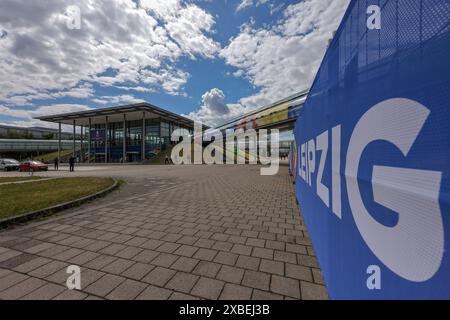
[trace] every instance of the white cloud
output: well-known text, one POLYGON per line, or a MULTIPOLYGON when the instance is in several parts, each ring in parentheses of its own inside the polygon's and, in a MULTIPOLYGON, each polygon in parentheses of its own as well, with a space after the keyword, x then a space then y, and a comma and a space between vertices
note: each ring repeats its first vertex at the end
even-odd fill
POLYGON ((236 10, 238 12, 247 8, 253 5, 253 0, 242 0, 238 6, 236 10))
POLYGON ((108 104, 112 105, 125 104, 132 104, 136 103, 145 102, 144 100, 135 98, 133 95, 116 95, 114 96, 101 96, 98 98, 92 99, 92 102, 103 105, 108 104))
POLYGON ((269 0, 241 0, 241 1, 237 7, 236 12, 238 12, 246 9, 252 6, 256 6, 257 7, 261 5, 265 4, 269 2, 269 0))
MULTIPOLYGON (((14 125, 24 127, 38 126, 41 127, 56 128, 59 126, 55 123, 45 122, 32 118, 34 117, 57 114, 75 112, 81 111, 85 111, 91 109, 87 106, 78 104, 54 104, 46 106, 41 106, 34 110, 24 109, 19 108, 15 107, 8 107, 0 104, 0 114, 8 117, 16 118, 12 121, 8 122, 8 125, 14 125)), ((63 128, 68 129, 67 125, 63 128)))
POLYGON ((48 90, 44 90, 38 93, 23 95, 16 95, 9 98, 2 100, 6 103, 11 104, 17 106, 21 106, 32 105, 32 100, 53 100, 61 98, 68 98, 66 97, 75 98, 88 98, 93 96, 95 92, 92 85, 88 83, 84 83, 76 87, 65 90, 53 92, 48 92, 48 90))
POLYGON ((197 110, 190 113, 186 116, 196 121, 200 121, 204 124, 212 126, 217 126, 242 114, 250 111, 250 109, 240 104, 227 104, 224 102, 225 98, 223 91, 217 88, 214 88, 209 91, 205 92, 202 97, 202 103, 201 107, 197 110))
POLYGON ((190 4, 184 5, 180 0, 140 0, 140 6, 145 9, 157 19, 163 22, 165 29, 170 37, 178 44, 182 51, 188 54, 192 57, 197 54, 211 58, 217 53, 220 48, 219 44, 206 36, 204 32, 209 33, 213 31, 213 27, 215 23, 214 18, 208 13, 194 4, 190 4))
POLYGON ((251 83, 261 89, 258 93, 240 100, 241 104, 252 107, 265 105, 309 87, 314 78, 326 49, 329 40, 341 21, 349 0, 307 0, 288 6, 284 11, 284 17, 272 27, 256 29, 248 24, 242 28, 240 34, 232 38, 228 46, 222 50, 221 55, 228 64, 244 71, 251 83))
POLYGON ((220 45, 212 40, 209 34, 214 32, 214 18, 196 5, 179 0, 162 1, 144 0, 139 1, 127 0, 79 0, 75 2, 81 11, 81 30, 72 30, 67 27, 68 17, 66 13, 68 6, 75 4, 70 0, 29 1, 25 0, 1 0, 0 6, 0 101, 10 104, 25 105, 36 99, 55 99, 63 96, 84 98, 92 96, 92 88, 83 87, 82 83, 95 83, 105 86, 141 86, 140 82, 147 84, 149 89, 164 90, 171 94, 178 94, 189 77, 188 73, 171 67, 183 56, 212 58, 220 49, 220 45), (77 90, 85 91, 77 96, 77 90))

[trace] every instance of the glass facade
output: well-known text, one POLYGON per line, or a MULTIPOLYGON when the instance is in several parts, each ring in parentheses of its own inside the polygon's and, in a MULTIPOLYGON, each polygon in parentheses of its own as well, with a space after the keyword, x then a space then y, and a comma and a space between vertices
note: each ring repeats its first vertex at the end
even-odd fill
MULTIPOLYGON (((105 124, 95 125, 91 126, 91 158, 96 162, 104 162, 106 161, 116 163, 123 162, 134 162, 142 160, 142 147, 143 139, 145 139, 145 158, 149 159, 155 156, 160 152, 167 149, 171 144, 171 133, 177 128, 183 127, 178 124, 157 118, 155 119, 145 119, 145 138, 143 135, 143 120, 126 121, 125 134, 124 133, 123 122, 109 122, 107 131, 105 124), (123 159, 124 153, 124 138, 126 142, 125 153, 125 159, 123 159), (105 149, 106 138, 108 141, 106 148, 106 156, 105 149)), ((90 130, 86 128, 86 134, 90 130)))

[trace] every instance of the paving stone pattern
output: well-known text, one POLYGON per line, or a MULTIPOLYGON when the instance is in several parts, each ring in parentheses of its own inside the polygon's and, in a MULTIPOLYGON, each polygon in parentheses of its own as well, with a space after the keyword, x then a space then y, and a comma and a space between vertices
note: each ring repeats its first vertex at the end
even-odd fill
MULTIPOLYGON (((116 192, 98 201, 47 219, 0 232, 0 299, 308 299, 327 299, 327 291, 305 226, 295 201, 293 184, 284 165, 277 176, 260 176, 258 166, 169 166, 159 171, 157 167, 142 173, 146 167, 132 167, 128 175, 122 171, 119 176, 129 182, 123 191, 116 192), (66 283, 68 276, 66 270, 69 265, 78 265, 81 269, 81 290, 67 290, 66 283)), ((97 175, 114 175, 115 168, 106 168, 97 175)))

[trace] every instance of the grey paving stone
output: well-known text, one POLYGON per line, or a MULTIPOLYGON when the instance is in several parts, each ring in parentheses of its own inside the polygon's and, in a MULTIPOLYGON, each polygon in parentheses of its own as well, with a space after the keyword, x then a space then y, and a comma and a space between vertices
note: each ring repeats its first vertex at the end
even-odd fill
POLYGON ((246 255, 250 256, 250 255, 252 251, 252 247, 239 244, 235 244, 231 250, 232 253, 235 253, 241 255, 246 255))
POLYGON ((45 285, 45 281, 35 278, 28 278, 23 281, 12 286, 5 290, 0 292, 0 299, 5 300, 15 300, 20 298, 32 292, 41 286, 45 285))
POLYGON ((215 242, 214 240, 204 239, 200 239, 193 245, 195 246, 208 249, 212 247, 213 246, 215 242))
POLYGON ((12 273, 12 271, 7 269, 0 268, 0 279, 12 273))
POLYGON ((69 261, 70 259, 75 257, 79 255, 84 252, 83 250, 76 248, 71 248, 58 254, 52 257, 54 259, 64 261, 69 261))
POLYGON ((307 251, 306 246, 302 245, 294 244, 287 243, 286 246, 286 251, 301 254, 307 254, 307 251))
POLYGON ((109 274, 107 274, 101 278, 90 285, 86 288, 83 290, 85 291, 92 294, 97 296, 104 297, 117 287, 126 279, 122 277, 109 274))
POLYGON ((169 282, 167 283, 166 288, 185 293, 189 293, 197 281, 199 277, 198 276, 182 272, 177 272, 169 282))
POLYGON ((214 258, 218 253, 218 251, 209 249, 201 248, 195 253, 193 257, 197 259, 209 261, 212 261, 214 258))
POLYGON ((135 237, 124 243, 127 245, 131 246, 135 246, 139 247, 140 246, 144 243, 148 241, 148 239, 143 237, 135 237))
POLYGON ((36 254, 40 252, 48 249, 52 247, 56 246, 56 245, 52 243, 42 242, 36 245, 37 246, 30 247, 24 250, 26 252, 32 254, 36 254))
POLYGON ((52 261, 47 264, 43 265, 40 267, 29 272, 28 274, 34 277, 41 278, 45 278, 63 269, 68 267, 70 264, 58 261, 52 261))
POLYGON ((241 268, 248 269, 256 271, 259 270, 259 267, 261 259, 260 258, 244 256, 240 255, 242 256, 239 256, 237 262, 236 261, 236 266, 241 268))
POLYGON ((140 280, 145 276, 152 270, 156 267, 153 266, 145 263, 138 263, 140 262, 133 264, 131 267, 124 271, 122 273, 123 276, 129 278, 136 280, 140 280))
POLYGON ((127 246, 122 244, 117 243, 113 243, 108 246, 98 251, 101 253, 109 255, 114 255, 123 250, 126 248, 127 248, 127 246))
POLYGON ((152 262, 152 264, 163 267, 169 267, 180 257, 178 256, 166 253, 160 253, 152 262))
POLYGON ((252 289, 247 287, 244 287, 239 285, 226 283, 220 296, 221 301, 222 300, 250 300, 252 295, 252 289))
POLYGON ((82 290, 105 275, 105 273, 100 271, 90 269, 82 268, 81 269, 81 288, 82 290))
POLYGON ((242 280, 245 270, 229 266, 223 265, 220 270, 216 278, 224 281, 227 282, 238 284, 240 284, 242 280))
POLYGON ((134 264, 134 262, 133 261, 119 258, 110 264, 109 264, 102 268, 102 271, 106 273, 110 273, 119 275, 134 264))
POLYGON ((131 259, 136 256, 141 252, 143 251, 143 249, 135 247, 127 246, 127 247, 115 254, 115 256, 126 259, 131 259))
POLYGON ((285 267, 286 267, 286 276, 292 278, 298 279, 299 280, 303 280, 311 282, 313 281, 312 275, 312 271, 310 267, 306 267, 287 263, 285 267))
MULTIPOLYGON (((313 278, 315 283, 321 284, 323 285, 325 284, 321 270, 316 268, 312 268, 313 278)), ((306 278, 305 280, 307 280, 306 278)))
MULTIPOLYGON (((0 287, 13 286, 26 279, 13 273, 9 269, 35 275, 47 284, 53 281, 51 288, 57 283, 65 287, 67 265, 75 264, 82 268, 82 289, 89 287, 106 275, 121 274, 124 280, 135 280, 144 285, 151 285, 137 296, 159 297, 165 299, 200 298, 190 292, 174 291, 163 286, 189 287, 189 279, 194 279, 191 290, 197 283, 199 277, 222 281, 225 285, 219 298, 226 297, 232 289, 246 297, 251 293, 251 299, 299 299, 293 292, 280 293, 289 287, 279 286, 280 295, 270 292, 270 285, 276 288, 281 276, 281 265, 285 264, 284 275, 288 280, 302 281, 304 296, 321 297, 326 291, 306 227, 295 202, 292 182, 284 166, 276 176, 262 177, 257 169, 251 170, 246 166, 173 166, 169 168, 149 166, 145 172, 136 167, 109 167, 105 170, 96 170, 89 173, 101 176, 117 170, 118 175, 129 181, 112 202, 109 197, 73 210, 74 214, 51 217, 30 226, 19 226, 13 230, 0 230, 0 264, 8 268, 0 268, 0 287), (189 188, 180 187, 179 182, 189 182, 189 188), (178 278, 180 274, 189 276, 183 282, 178 278), (155 257, 152 252, 159 252, 164 251, 155 257), (40 255, 34 259, 30 255, 40 255), (165 190, 169 185, 174 188, 165 190), (197 259, 188 260, 179 257, 197 259)), ((50 299, 93 299, 103 298, 118 287, 120 283, 104 295, 65 290, 52 298, 42 295, 50 299)))
POLYGON ((0 254, 0 263, 7 261, 18 256, 22 255, 22 252, 9 249, 6 250, 6 251, 0 254))
POLYGON ((162 288, 149 285, 137 298, 137 300, 167 300, 173 292, 173 291, 162 288))
POLYGON ((222 265, 220 264, 210 262, 206 261, 200 261, 194 269, 193 272, 194 274, 208 277, 213 278, 215 278, 219 271, 222 265))
POLYGON ((162 267, 156 267, 148 274, 142 280, 142 281, 159 286, 163 286, 175 275, 176 271, 172 270, 162 267))
POLYGON ((299 265, 307 266, 310 267, 319 268, 318 262, 317 261, 315 257, 311 256, 298 254, 297 257, 297 261, 299 265))
MULTIPOLYGON (((23 251, 27 249, 35 246, 41 243, 42 243, 42 241, 34 239, 30 240, 29 240, 22 242, 15 242, 13 246, 12 245, 12 249, 20 251, 23 251)), ((56 241, 51 241, 54 242, 56 241)))
POLYGON ((294 279, 273 275, 272 277, 271 284, 270 288, 272 292, 298 299, 300 299, 300 286, 299 281, 294 279))
POLYGON ((198 239, 196 237, 188 236, 183 236, 183 237, 177 240, 177 243, 188 245, 193 245, 198 239))
POLYGON ((107 299, 116 300, 131 300, 136 298, 148 285, 144 283, 133 280, 128 279, 123 282, 110 293, 106 296, 107 299))
POLYGON ((37 256, 25 253, 22 253, 4 261, 0 262, 0 268, 12 269, 16 268, 16 267, 31 261, 37 258, 37 256))
POLYGON ((188 257, 192 257, 199 249, 200 248, 188 245, 183 245, 178 248, 178 249, 174 251, 174 254, 188 257))
POLYGON ((264 239, 248 238, 246 243, 248 246, 259 247, 264 248, 265 246, 265 241, 264 239))
POLYGON ((65 290, 60 294, 53 298, 53 300, 81 300, 85 299, 88 295, 85 293, 75 290, 65 290))
POLYGON ((275 251, 274 254, 274 260, 280 261, 288 263, 295 264, 297 263, 296 255, 294 253, 279 251, 275 251))
POLYGON ((200 298, 185 294, 178 292, 174 292, 170 297, 169 299, 172 300, 199 300, 200 298))
POLYGON ((86 267, 93 269, 101 270, 106 266, 112 263, 119 258, 115 258, 117 257, 106 255, 101 255, 97 257, 85 264, 86 267))
POLYGON ((242 281, 242 285, 262 290, 269 290, 270 279, 270 275, 269 275, 265 273, 248 270, 246 270, 242 281))
POLYGON ((233 245, 232 243, 220 241, 216 241, 214 245, 213 244, 212 249, 217 250, 226 251, 230 251, 232 249, 233 245))
POLYGON ((133 257, 133 260, 144 263, 149 263, 155 259, 160 253, 156 251, 143 249, 140 253, 133 257))
POLYGON ((252 299, 255 300, 282 300, 285 298, 281 295, 280 295, 266 291, 263 291, 255 289, 253 290, 252 299))
POLYGON ((307 300, 326 300, 328 299, 328 295, 325 286, 311 283, 303 281, 300 282, 302 299, 307 300))
POLYGON ((238 256, 237 254, 224 252, 219 252, 216 256, 213 261, 217 263, 219 263, 233 266, 236 263, 238 256))
POLYGON ((219 296, 221 292, 224 285, 224 282, 208 278, 201 277, 197 282, 191 292, 192 295, 199 296, 199 297, 211 300, 216 300, 219 296))
POLYGON ((262 259, 260 265, 260 271, 272 274, 275 274, 283 276, 284 274, 284 263, 277 261, 262 259))
POLYGON ((286 244, 284 242, 269 240, 267 240, 265 246, 266 244, 266 248, 271 249, 283 251, 285 250, 286 244))
POLYGON ((266 259, 273 260, 274 251, 273 249, 269 249, 256 247, 256 248, 253 249, 252 256, 266 259))
POLYGON ((59 295, 64 291, 68 291, 67 287, 65 287, 51 283, 48 283, 34 291, 22 297, 21 299, 26 300, 49 300, 54 298, 59 295))
POLYGON ((84 252, 70 259, 69 258, 70 263, 77 265, 84 265, 96 258, 100 256, 100 254, 95 252, 85 251, 84 252))
POLYGON ((162 245, 163 241, 152 239, 150 240, 148 240, 140 245, 141 248, 150 249, 148 250, 153 250, 162 245))
POLYGON ((176 262, 172 264, 170 268, 175 270, 187 272, 191 272, 199 262, 199 260, 186 257, 180 257, 176 262))

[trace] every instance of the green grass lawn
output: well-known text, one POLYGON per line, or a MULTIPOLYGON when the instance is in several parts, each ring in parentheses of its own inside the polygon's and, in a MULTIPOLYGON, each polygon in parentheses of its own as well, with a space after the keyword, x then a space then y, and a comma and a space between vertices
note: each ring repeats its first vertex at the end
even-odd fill
POLYGON ((6 218, 29 212, 47 208, 59 204, 84 197, 98 192, 105 189, 113 184, 113 179, 109 178, 83 177, 75 177, 73 178, 65 178, 43 181, 37 181, 32 183, 4 185, 0 187, 0 219, 6 218))
POLYGON ((16 176, 14 177, 0 177, 0 183, 14 182, 32 180, 37 180, 42 178, 38 176, 16 176))

